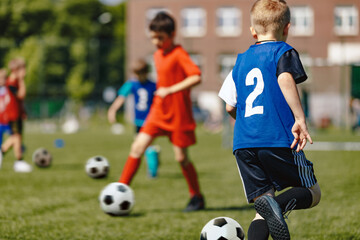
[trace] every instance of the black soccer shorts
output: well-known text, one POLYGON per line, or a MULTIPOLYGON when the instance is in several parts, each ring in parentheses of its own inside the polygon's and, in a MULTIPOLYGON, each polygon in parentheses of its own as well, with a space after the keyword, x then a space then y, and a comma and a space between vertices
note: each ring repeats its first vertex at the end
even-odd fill
POLYGON ((303 151, 297 152, 289 148, 250 148, 248 149, 241 149, 235 150, 234 154, 236 158, 245 193, 249 203, 253 202, 253 199, 273 189, 280 191, 288 187, 304 187, 308 188, 318 183, 314 174, 313 163, 307 160, 303 151))

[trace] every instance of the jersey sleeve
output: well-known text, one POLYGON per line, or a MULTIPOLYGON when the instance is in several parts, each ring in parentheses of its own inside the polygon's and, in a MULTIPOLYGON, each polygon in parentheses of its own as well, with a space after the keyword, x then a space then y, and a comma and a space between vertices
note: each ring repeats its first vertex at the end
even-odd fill
POLYGON ((126 81, 118 91, 118 96, 120 96, 127 97, 131 92, 132 87, 132 83, 131 81, 127 81, 127 83, 126 81))
POLYGON ((277 65, 277 74, 276 72, 277 78, 281 73, 285 72, 289 72, 292 75, 294 79, 297 84, 303 82, 307 79, 307 76, 304 69, 299 57, 298 52, 294 49, 290 49, 290 50, 284 53, 280 58, 277 65))
POLYGON ((193 61, 189 55, 185 50, 184 50, 180 52, 179 57, 178 59, 180 64, 186 75, 186 76, 201 75, 201 72, 199 68, 193 61))
POLYGON ((237 103, 237 94, 235 84, 232 75, 232 70, 228 75, 224 81, 222 86, 218 94, 219 97, 227 104, 233 107, 235 107, 237 103))

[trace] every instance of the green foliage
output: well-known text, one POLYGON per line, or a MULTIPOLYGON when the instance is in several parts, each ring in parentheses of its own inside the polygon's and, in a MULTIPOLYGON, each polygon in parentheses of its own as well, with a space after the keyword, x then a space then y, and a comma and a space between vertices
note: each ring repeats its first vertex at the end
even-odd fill
POLYGON ((89 94, 93 90, 94 84, 95 83, 83 79, 83 76, 86 70, 86 66, 83 64, 77 64, 76 66, 72 68, 71 72, 68 78, 66 88, 67 86, 67 90, 74 100, 80 101, 89 94))
POLYGON ((35 37, 28 37, 22 42, 18 48, 12 48, 8 53, 6 57, 6 62, 9 62, 13 58, 17 58, 15 57, 21 56, 25 59, 30 59, 32 60, 27 62, 27 92, 34 93, 32 92, 37 92, 38 88, 41 87, 41 84, 39 76, 39 62, 43 62, 44 52, 44 46, 41 44, 39 44, 39 40, 35 37))
MULTIPOLYGON (((210 219, 220 216, 226 216, 236 219, 242 226, 246 232, 255 214, 253 206, 247 204, 243 193, 243 189, 234 158, 230 149, 221 149, 221 135, 209 134, 197 129, 198 144, 188 150, 197 168, 202 189, 206 197, 207 207, 204 211, 189 213, 182 213, 188 199, 186 184, 178 164, 173 157, 173 149, 166 138, 160 138, 155 141, 161 146, 161 163, 158 179, 148 179, 144 160, 132 184, 136 201, 133 211, 128 217, 111 217, 103 213, 99 207, 98 196, 102 188, 111 182, 117 181, 126 160, 133 137, 133 129, 130 125, 124 135, 112 135, 105 119, 92 129, 82 129, 78 134, 68 135, 59 133, 53 134, 25 133, 25 144, 27 148, 25 159, 30 162, 32 152, 40 146, 48 149, 53 154, 53 165, 47 169, 34 168, 34 172, 27 174, 13 173, 13 157, 11 152, 6 155, 1 169, 0 184, 0 239, 24 240, 47 239, 78 239, 135 240, 139 239, 154 240, 186 240, 199 239, 200 230, 210 219), (93 180, 85 174, 84 167, 87 159, 98 154, 104 155, 110 161, 110 176, 106 179, 93 180), (53 141, 61 137, 65 143, 64 148, 54 148, 53 141)), ((295 210, 290 213, 288 222, 292 239, 323 240, 360 240, 360 224, 359 220, 360 208, 358 201, 360 197, 360 151, 351 152, 337 151, 306 151, 307 157, 314 163, 316 176, 322 189, 322 199, 319 205, 309 210, 295 210)))
POLYGON ((28 74, 26 79, 28 87, 28 98, 55 97, 66 98, 67 94, 72 100, 83 101, 90 97, 93 90, 101 91, 104 86, 123 81, 125 56, 124 46, 125 32, 125 4, 113 7, 104 6, 97 0, 1 0, 0 5, 0 63, 5 68, 11 58, 21 56, 27 60, 28 74), (108 11, 112 17, 110 22, 104 23, 99 23, 99 16, 108 11))

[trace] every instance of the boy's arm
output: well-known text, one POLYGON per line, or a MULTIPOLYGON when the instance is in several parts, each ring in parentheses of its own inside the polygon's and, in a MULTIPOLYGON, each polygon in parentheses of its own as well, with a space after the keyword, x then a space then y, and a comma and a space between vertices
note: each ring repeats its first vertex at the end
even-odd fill
POLYGON ((226 110, 229 115, 234 119, 236 120, 236 115, 237 107, 236 109, 237 97, 236 88, 232 75, 232 71, 230 71, 230 72, 225 79, 221 88, 218 94, 218 95, 226 104, 226 110))
POLYGON ((167 87, 162 87, 158 88, 155 92, 155 95, 159 96, 162 98, 166 97, 167 95, 171 94, 184 90, 191 88, 201 83, 201 77, 198 75, 193 75, 186 78, 182 81, 171 86, 167 87))
POLYGON ((293 148, 298 144, 296 151, 298 152, 304 148, 308 140, 312 144, 313 142, 307 128, 305 116, 300 100, 300 98, 297 89, 296 84, 291 74, 287 72, 284 72, 279 75, 278 79, 278 83, 283 94, 287 102, 293 113, 295 120, 295 122, 292 128, 292 132, 294 136, 294 140, 290 147, 293 148))
POLYGON ((236 112, 237 108, 232 106, 228 104, 226 104, 226 110, 227 112, 232 118, 236 120, 236 112))
POLYGON ((26 94, 26 87, 24 79, 19 79, 18 82, 19 86, 17 94, 17 98, 23 100, 25 98, 26 94))
POLYGON ((125 101, 125 97, 121 96, 118 96, 109 108, 108 111, 108 121, 113 124, 114 123, 116 122, 116 113, 121 107, 124 103, 125 101))

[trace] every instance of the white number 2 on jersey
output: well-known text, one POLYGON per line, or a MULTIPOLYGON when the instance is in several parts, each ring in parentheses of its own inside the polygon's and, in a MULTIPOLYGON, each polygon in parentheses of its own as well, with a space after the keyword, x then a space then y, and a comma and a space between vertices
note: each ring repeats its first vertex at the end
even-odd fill
POLYGON ((263 114, 263 106, 255 106, 254 108, 253 104, 256 98, 261 94, 262 94, 264 88, 264 84, 263 77, 261 72, 259 68, 254 68, 247 74, 245 82, 246 86, 249 86, 254 85, 254 81, 255 77, 257 79, 257 83, 254 90, 250 93, 246 100, 245 113, 245 117, 249 117, 255 114, 263 114))

